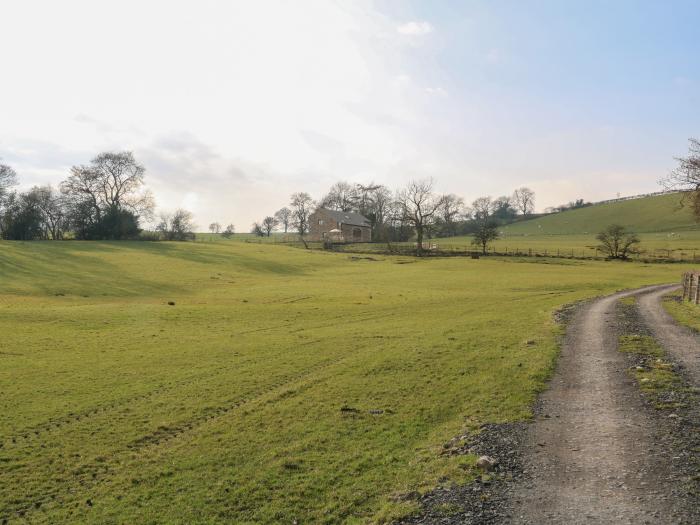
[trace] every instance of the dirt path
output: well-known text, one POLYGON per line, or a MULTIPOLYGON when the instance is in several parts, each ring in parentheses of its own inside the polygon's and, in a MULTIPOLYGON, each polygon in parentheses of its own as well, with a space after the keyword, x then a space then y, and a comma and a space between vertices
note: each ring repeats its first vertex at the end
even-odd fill
MULTIPOLYGON (((673 457, 664 443, 669 439, 662 425, 644 404, 636 385, 627 373, 625 356, 617 351, 615 308, 618 298, 641 294, 650 305, 645 311, 653 319, 660 315, 654 299, 669 290, 669 286, 655 286, 639 290, 619 293, 595 301, 581 308, 570 323, 556 374, 548 391, 542 395, 535 422, 530 428, 524 444, 528 455, 523 459, 526 481, 513 489, 510 495, 512 522, 529 524, 650 523, 684 523, 682 505, 674 493, 673 457)), ((666 335, 676 332, 655 321, 666 335)))
POLYGON ((640 295, 638 300, 639 310, 645 322, 653 333, 658 342, 665 348, 668 353, 684 366, 691 380, 696 386, 700 386, 700 341, 693 331, 676 323, 663 307, 661 302, 664 295, 680 287, 676 285, 665 286, 640 295))

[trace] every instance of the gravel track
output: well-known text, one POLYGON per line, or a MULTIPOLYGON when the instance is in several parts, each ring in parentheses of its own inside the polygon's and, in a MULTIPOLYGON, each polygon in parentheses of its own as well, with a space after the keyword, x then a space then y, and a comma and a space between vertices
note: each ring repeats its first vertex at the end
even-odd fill
POLYGON ((578 305, 568 315, 567 332, 556 371, 548 390, 541 395, 536 405, 534 421, 530 424, 489 425, 464 449, 464 453, 493 455, 499 462, 494 476, 497 481, 488 487, 478 481, 465 487, 443 486, 421 498, 422 513, 403 522, 414 524, 484 524, 511 523, 533 525, 558 524, 695 524, 700 522, 698 494, 688 490, 689 480, 697 479, 697 464, 693 460, 698 440, 686 436, 698 430, 698 411, 694 409, 670 419, 668 412, 657 410, 646 400, 628 369, 633 366, 634 358, 618 351, 618 337, 625 332, 653 333, 673 361, 692 372, 684 379, 692 384, 700 352, 699 339, 689 330, 676 326, 659 303, 663 295, 674 289, 675 285, 659 285, 618 293, 578 305), (618 299, 638 295, 638 305, 632 319, 619 318, 618 299), (439 511, 447 504, 462 509, 449 515, 439 511))
POLYGON ((679 285, 671 285, 655 289, 639 295, 638 303, 640 314, 658 342, 662 345, 671 356, 683 365, 689 378, 695 386, 700 386, 700 340, 697 334, 689 328, 677 324, 663 307, 662 302, 664 295, 680 287, 679 285))

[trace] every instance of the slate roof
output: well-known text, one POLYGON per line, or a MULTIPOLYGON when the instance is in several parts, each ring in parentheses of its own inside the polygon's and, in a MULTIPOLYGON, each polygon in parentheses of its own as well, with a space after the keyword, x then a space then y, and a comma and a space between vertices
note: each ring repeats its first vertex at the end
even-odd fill
POLYGON ((326 213, 332 217, 336 222, 346 224, 358 226, 363 226, 370 227, 371 225, 370 221, 365 217, 359 213, 351 212, 345 212, 325 209, 321 209, 326 213))

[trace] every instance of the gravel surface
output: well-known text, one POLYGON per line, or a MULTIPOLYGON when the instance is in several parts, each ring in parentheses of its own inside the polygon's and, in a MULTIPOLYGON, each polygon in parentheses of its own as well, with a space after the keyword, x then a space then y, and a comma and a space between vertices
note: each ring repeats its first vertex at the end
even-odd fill
POLYGON ((673 290, 680 287, 676 285, 672 285, 640 295, 638 300, 639 310, 644 321, 649 327, 654 336, 673 358, 682 364, 691 380, 695 386, 700 386, 700 342, 697 334, 689 328, 678 325, 662 305, 663 296, 673 290))
MULTIPOLYGON (((458 452, 494 457, 498 462, 485 482, 480 480, 465 486, 442 486, 421 498, 423 513, 400 523, 412 524, 501 523, 538 524, 630 523, 639 524, 700 524, 700 499, 698 495, 699 422, 696 394, 679 394, 686 408, 672 411, 655 409, 640 391, 635 379, 627 372, 632 366, 645 366, 638 356, 617 352, 618 336, 624 334, 648 335, 656 332, 636 309, 618 306, 618 299, 632 295, 666 293, 670 287, 664 286, 619 293, 561 311, 556 317, 569 324, 557 370, 548 390, 538 399, 533 422, 484 426, 479 434, 458 452)), ((679 362, 673 368, 684 371, 679 362)), ((681 373, 688 384, 689 375, 681 373)))

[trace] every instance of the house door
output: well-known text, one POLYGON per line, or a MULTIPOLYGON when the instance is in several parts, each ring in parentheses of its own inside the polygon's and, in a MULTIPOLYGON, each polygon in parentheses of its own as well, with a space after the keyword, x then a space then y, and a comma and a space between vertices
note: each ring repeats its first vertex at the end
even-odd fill
POLYGON ((362 232, 360 228, 354 228, 353 231, 353 241, 361 241, 362 239, 362 232))

